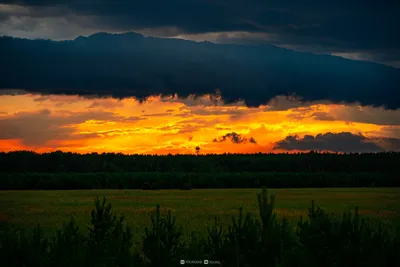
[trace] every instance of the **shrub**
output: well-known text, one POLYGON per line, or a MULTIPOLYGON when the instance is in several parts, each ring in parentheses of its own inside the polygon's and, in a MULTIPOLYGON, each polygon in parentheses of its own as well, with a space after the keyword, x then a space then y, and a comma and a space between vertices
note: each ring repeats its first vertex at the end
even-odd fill
POLYGON ((68 266, 85 266, 85 250, 86 248, 84 244, 86 241, 85 237, 80 233, 80 230, 73 217, 71 217, 70 221, 62 226, 56 233, 52 240, 52 245, 51 250, 49 254, 50 262, 50 266, 61 266, 59 267, 68 266))
POLYGON ((145 235, 142 246, 142 250, 147 259, 150 263, 149 266, 162 267, 175 266, 176 264, 183 254, 183 245, 181 240, 182 234, 182 228, 176 226, 175 221, 169 210, 167 216, 161 216, 160 211, 160 206, 157 205, 155 213, 151 217, 151 228, 145 228, 145 235))
POLYGON ((38 224, 32 232, 18 230, 8 227, 5 230, 1 232, 0 243, 0 252, 2 264, 7 264, 7 266, 47 266, 49 261, 48 249, 49 247, 49 240, 44 237, 43 229, 38 224))
POLYGON ((126 224, 124 215, 118 216, 111 212, 111 204, 107 202, 104 196, 102 202, 96 197, 95 204, 95 208, 91 213, 91 226, 87 229, 89 229, 88 245, 90 258, 93 260, 93 263, 104 264, 107 266, 132 266, 132 256, 130 250, 132 246, 132 240, 133 234, 129 225, 126 224))

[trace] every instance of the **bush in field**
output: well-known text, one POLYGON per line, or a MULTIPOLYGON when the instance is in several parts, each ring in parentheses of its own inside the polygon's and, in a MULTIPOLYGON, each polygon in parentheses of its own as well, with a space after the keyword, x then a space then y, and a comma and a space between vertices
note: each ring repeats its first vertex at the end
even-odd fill
POLYGON ((72 216, 70 220, 67 224, 62 225, 61 229, 58 230, 52 241, 51 246, 51 250, 49 254, 50 266, 58 266, 62 267, 73 266, 85 266, 86 250, 85 244, 86 240, 84 236, 80 232, 79 227, 72 216))
POLYGON ((169 210, 167 216, 161 216, 159 204, 157 205, 155 214, 151 216, 151 228, 145 228, 145 235, 142 246, 142 250, 146 258, 149 262, 148 266, 161 267, 175 266, 183 254, 183 246, 181 238, 182 236, 182 228, 176 226, 175 221, 169 210))
POLYGON ((7 266, 47 266, 49 259, 48 248, 49 244, 49 240, 44 237, 43 229, 38 224, 32 232, 22 231, 18 231, 11 228, 6 228, 1 234, 0 250, 1 262, 7 264, 7 266))
POLYGON ((342 219, 334 218, 312 202, 312 206, 309 210, 307 222, 300 218, 297 229, 297 235, 300 245, 293 247, 291 256, 287 255, 284 266, 329 266, 333 267, 340 266, 346 267, 363 266, 396 266, 400 263, 400 259, 399 255, 400 251, 399 243, 396 235, 391 235, 388 230, 383 228, 381 222, 375 223, 360 217, 357 207, 354 212, 344 212, 342 219))
POLYGON ((231 224, 224 228, 216 217, 214 222, 203 234, 192 233, 189 243, 184 243, 182 237, 182 228, 177 225, 170 211, 162 216, 159 205, 151 217, 151 225, 145 229, 140 248, 135 251, 131 248, 133 234, 123 215, 119 216, 111 212, 111 204, 104 199, 95 199, 95 207, 92 211, 88 237, 83 235, 73 218, 61 227, 53 237, 45 237, 40 225, 30 232, 18 231, 7 226, 0 234, 0 261, 3 266, 40 267, 61 266, 105 266, 166 267, 179 265, 179 259, 204 259, 220 261, 220 266, 259 267, 263 266, 278 267, 318 267, 322 266, 339 267, 400 266, 400 249, 398 237, 381 224, 363 219, 357 211, 344 213, 342 217, 334 217, 312 203, 307 220, 300 219, 294 231, 285 218, 278 220, 274 211, 275 197, 267 195, 267 190, 263 189, 257 197, 259 209, 259 216, 254 216, 239 210, 238 216, 232 218, 231 224))
POLYGON ((197 232, 192 232, 191 235, 190 239, 184 250, 184 254, 182 258, 183 259, 203 259, 206 257, 204 243, 205 245, 204 237, 203 235, 197 232))
POLYGON ((295 243, 295 239, 293 234, 286 219, 278 220, 274 212, 275 200, 275 195, 268 196, 266 188, 258 194, 259 220, 248 212, 245 216, 242 209, 239 210, 239 215, 237 218, 233 217, 231 225, 228 226, 228 231, 224 234, 223 230, 215 225, 209 236, 219 237, 215 240, 221 240, 222 248, 219 243, 215 242, 214 250, 219 251, 223 255, 218 255, 220 259, 223 259, 225 266, 278 266, 285 251, 295 243))
POLYGON ((133 234, 129 225, 126 224, 124 215, 118 216, 111 212, 111 204, 106 202, 105 196, 101 202, 97 197, 95 203, 95 208, 91 213, 91 226, 89 226, 88 248, 89 248, 88 252, 93 262, 100 265, 104 263, 104 266, 132 266, 132 256, 130 250, 132 246, 132 240, 133 234))

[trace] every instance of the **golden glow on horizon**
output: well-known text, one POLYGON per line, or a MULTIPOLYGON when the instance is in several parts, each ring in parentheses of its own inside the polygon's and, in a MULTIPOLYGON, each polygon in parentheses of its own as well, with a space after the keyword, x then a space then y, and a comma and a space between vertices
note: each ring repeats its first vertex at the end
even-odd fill
POLYGON ((332 104, 327 102, 303 103, 297 100, 290 100, 283 97, 278 97, 267 104, 256 108, 246 107, 243 102, 227 105, 220 96, 207 95, 200 97, 191 96, 187 98, 151 96, 142 104, 134 98, 119 100, 108 98, 86 98, 75 96, 60 96, 52 95, 46 96, 26 94, 24 95, 0 95, 0 146, 2 151, 23 150, 33 150, 39 152, 59 150, 83 153, 92 152, 112 152, 157 154, 194 153, 196 145, 201 147, 201 153, 243 153, 272 152, 275 143, 291 135, 315 135, 329 132, 338 133, 343 132, 360 133, 368 137, 387 137, 398 138, 400 110, 389 111, 382 108, 360 107, 356 105, 332 104), (213 140, 232 132, 239 134, 248 139, 253 137, 257 143, 247 142, 237 144, 228 140, 224 142, 213 142, 213 140))

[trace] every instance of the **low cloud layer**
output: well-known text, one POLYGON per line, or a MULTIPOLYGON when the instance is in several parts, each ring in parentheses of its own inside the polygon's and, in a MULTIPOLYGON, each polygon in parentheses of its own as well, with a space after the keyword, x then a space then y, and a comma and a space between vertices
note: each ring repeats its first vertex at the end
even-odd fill
POLYGON ((37 147, 46 146, 50 142, 56 140, 78 140, 83 141, 86 139, 99 137, 100 133, 79 133, 76 128, 76 126, 91 120, 95 120, 99 123, 110 121, 115 121, 126 122, 128 118, 122 118, 110 112, 104 111, 72 112, 64 110, 55 113, 47 109, 43 109, 43 110, 31 112, 18 112, 9 116, 0 117, 0 140, 4 139, 8 140, 13 139, 17 139, 22 140, 22 144, 28 146, 37 147))
POLYGON ((388 110, 381 107, 377 107, 353 105, 329 105, 325 106, 311 105, 308 103, 302 103, 299 101, 293 101, 293 110, 302 111, 298 113, 293 113, 292 118, 301 120, 307 118, 311 118, 322 121, 334 121, 341 120, 349 122, 356 122, 383 125, 400 125, 400 109, 388 110))
POLYGON ((309 151, 307 150, 337 152, 350 153, 354 153, 358 152, 363 153, 390 151, 399 151, 400 147, 400 139, 390 138, 368 138, 360 134, 354 134, 349 132, 335 133, 328 132, 324 134, 317 134, 316 136, 310 135, 306 135, 302 138, 294 135, 288 136, 283 140, 276 142, 274 149, 309 151), (384 147, 380 146, 379 143, 384 143, 384 147))

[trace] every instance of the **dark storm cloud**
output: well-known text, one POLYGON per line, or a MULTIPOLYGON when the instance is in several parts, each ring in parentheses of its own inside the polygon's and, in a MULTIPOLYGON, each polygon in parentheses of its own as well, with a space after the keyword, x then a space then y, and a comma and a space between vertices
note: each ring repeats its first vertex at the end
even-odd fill
POLYGON ((61 0, 47 1, 33 0, 11 1, 0 0, 5 6, 0 9, 0 20, 4 26, 0 28, 0 34, 34 38, 35 35, 52 39, 70 39, 80 35, 87 35, 99 31, 117 32, 137 30, 158 36, 171 37, 184 34, 200 34, 226 32, 243 32, 255 34, 265 34, 264 37, 249 35, 230 37, 223 34, 216 41, 224 43, 245 43, 249 44, 268 43, 285 46, 301 51, 324 53, 342 53, 343 57, 377 62, 400 68, 400 37, 397 33, 400 22, 400 2, 387 0, 362 3, 358 0, 341 0, 332 2, 307 0, 303 1, 292 0, 276 1, 254 0, 243 1, 235 0, 177 0, 165 1, 159 0, 137 1, 115 0, 61 0))
MULTIPOLYGON (((196 33, 232 31, 267 32, 281 35, 285 38, 300 39, 315 38, 315 44, 326 42, 333 44, 340 43, 346 43, 348 47, 352 47, 369 49, 384 48, 400 48, 400 38, 397 32, 397 27, 400 23, 399 11, 400 4, 396 1, 385 0, 363 3, 358 0, 320 1, 303 0, 305 1, 289 0, 278 1, 250 0, 245 1, 235 0, 175 0, 165 1, 157 0, 137 1, 115 0, 66 0, 42 1, 38 0, 8 1, 0 1, 0 3, 18 5, 30 8, 30 16, 63 16, 67 13, 93 17, 94 22, 101 27, 117 30, 129 30, 141 28, 176 27, 183 33, 196 33)), ((12 15, 13 11, 7 13, 12 15)))
POLYGON ((230 140, 232 143, 237 144, 251 143, 255 144, 257 143, 255 139, 253 137, 247 138, 240 134, 237 134, 236 132, 226 133, 225 135, 218 138, 213 139, 213 142, 224 142, 228 140, 230 140))
POLYGON ((329 132, 324 134, 319 134, 315 136, 310 135, 306 135, 302 138, 295 136, 288 136, 283 140, 276 142, 274 149, 293 150, 301 150, 308 151, 306 150, 326 151, 350 153, 360 152, 361 153, 391 151, 399 151, 399 143, 400 139, 392 138, 368 138, 360 134, 353 134, 348 132, 336 133, 331 133, 329 132))
POLYGON ((275 45, 293 50, 304 52, 309 52, 321 54, 331 54, 350 59, 376 62, 390 66, 400 68, 400 45, 394 45, 397 47, 387 48, 386 46, 378 47, 369 47, 362 43, 350 43, 344 40, 336 40, 329 38, 318 39, 318 37, 310 36, 295 36, 283 33, 277 34, 262 34, 246 33, 240 32, 242 33, 230 33, 232 34, 220 33, 216 39, 216 43, 225 44, 256 45, 274 44, 275 45))
POLYGON ((250 106, 256 106, 266 103, 277 95, 298 95, 305 101, 329 100, 335 102, 358 102, 364 105, 384 106, 388 108, 400 108, 400 70, 372 63, 353 61, 331 56, 296 52, 272 46, 252 46, 220 45, 204 42, 200 43, 174 39, 147 38, 135 33, 117 35, 100 33, 87 37, 80 37, 75 40, 59 42, 52 41, 19 39, 7 37, 0 37, 0 51, 6 51, 2 57, 0 87, 0 95, 3 89, 23 89, 27 91, 45 94, 70 94, 124 97, 134 96, 143 99, 151 95, 172 95, 176 93, 183 98, 193 94, 202 95, 219 91, 226 102, 231 103, 240 99, 250 106))

